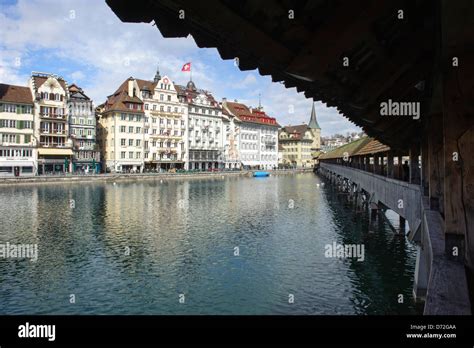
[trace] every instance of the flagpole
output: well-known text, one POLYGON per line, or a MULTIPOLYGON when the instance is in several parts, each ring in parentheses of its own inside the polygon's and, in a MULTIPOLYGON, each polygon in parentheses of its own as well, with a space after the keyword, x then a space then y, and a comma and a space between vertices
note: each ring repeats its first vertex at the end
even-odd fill
POLYGON ((190 61, 190 81, 192 81, 192 61, 190 61))

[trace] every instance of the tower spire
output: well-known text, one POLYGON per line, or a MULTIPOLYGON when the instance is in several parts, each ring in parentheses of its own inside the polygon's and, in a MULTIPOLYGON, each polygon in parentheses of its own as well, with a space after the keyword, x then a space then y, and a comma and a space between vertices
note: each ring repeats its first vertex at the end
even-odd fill
POLYGON ((310 121, 308 125, 309 128, 314 129, 321 129, 317 121, 316 116, 315 107, 314 102, 313 102, 311 114, 310 121))
POLYGON ((161 78, 161 76, 159 70, 159 66, 157 66, 157 68, 154 78, 154 82, 157 83, 158 83, 158 82, 161 78))

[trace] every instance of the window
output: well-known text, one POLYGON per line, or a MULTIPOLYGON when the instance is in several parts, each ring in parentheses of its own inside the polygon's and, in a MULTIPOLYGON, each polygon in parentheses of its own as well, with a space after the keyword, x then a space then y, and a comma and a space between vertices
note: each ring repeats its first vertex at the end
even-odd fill
POLYGON ((133 139, 129 139, 129 146, 133 146, 133 139))
POLYGON ((149 109, 149 105, 147 104, 145 104, 145 110, 148 110, 149 109))
POLYGON ((137 134, 141 133, 141 127, 136 127, 136 132, 137 134))
POLYGON ((171 101, 171 97, 169 94, 167 97, 168 102, 169 101, 171 101))
POLYGON ((156 118, 154 117, 152 117, 152 123, 156 123, 156 118))
POLYGON ((121 115, 121 120, 124 121, 126 120, 126 116, 123 112, 121 115))
POLYGON ((140 159, 141 157, 141 152, 136 152, 136 159, 140 159))
POLYGON ((153 110, 156 110, 157 109, 157 105, 155 105, 157 104, 153 105, 153 110))
POLYGON ((161 105, 160 107, 160 111, 163 112, 164 112, 164 106, 161 105))
POLYGON ((121 153, 121 159, 125 159, 126 157, 126 153, 127 152, 123 151, 121 153))
POLYGON ((162 94, 160 94, 160 101, 163 101, 164 99, 164 95, 162 94))
POLYGON ((126 131, 126 126, 121 126, 120 128, 120 132, 125 133, 126 131))
POLYGON ((129 126, 129 133, 133 133, 133 131, 134 127, 133 126, 129 126))
POLYGON ((121 139, 121 146, 126 146, 126 139, 121 139))
POLYGON ((133 152, 129 152, 129 159, 133 159, 133 152))
POLYGON ((136 140, 136 144, 137 148, 139 146, 141 146, 141 140, 139 139, 136 140))

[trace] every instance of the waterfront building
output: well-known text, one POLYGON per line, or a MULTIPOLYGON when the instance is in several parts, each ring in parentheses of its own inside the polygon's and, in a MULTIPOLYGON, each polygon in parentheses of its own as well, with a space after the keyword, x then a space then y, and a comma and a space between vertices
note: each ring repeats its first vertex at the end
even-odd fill
POLYGON ((139 90, 138 96, 144 104, 144 112, 145 116, 144 125, 144 162, 147 170, 159 170, 184 169, 187 158, 186 130, 187 126, 187 105, 180 102, 178 98, 178 94, 174 84, 170 78, 166 76, 161 77, 158 68, 153 81, 136 79, 139 90))
POLYGON ((269 116, 263 111, 263 107, 259 106, 258 108, 254 109, 238 102, 232 102, 224 101, 223 106, 228 113, 236 117, 241 121, 240 134, 240 156, 242 164, 244 168, 259 169, 272 169, 278 167, 278 128, 280 127, 275 118, 269 116))
POLYGON ((33 72, 29 81, 29 87, 34 98, 34 138, 37 139, 38 169, 38 174, 52 174, 70 172, 72 168, 72 142, 69 136, 69 128, 67 102, 69 98, 69 94, 67 82, 60 76, 48 73, 33 72))
POLYGON ((28 87, 5 84, 0 84, 0 176, 31 176, 36 174, 37 165, 36 162, 36 144, 33 131, 34 121, 34 106, 32 94, 28 87))
POLYGON ((225 106, 227 101, 224 97, 221 105, 222 105, 223 134, 224 150, 224 157, 223 155, 224 167, 226 169, 241 169, 240 146, 240 138, 241 120, 227 111, 225 106))
POLYGON ((144 154, 145 140, 144 136, 145 118, 142 101, 139 97, 139 88, 137 80, 131 77, 122 83, 114 93, 108 96, 106 102, 97 107, 96 111, 97 123, 97 141, 99 145, 103 169, 108 172, 142 172, 144 167, 144 154))
POLYGON ((212 170, 224 167, 224 142, 223 131, 222 108, 214 98, 210 92, 196 88, 194 82, 189 81, 186 86, 175 85, 180 102, 187 105, 188 118, 187 135, 187 144, 189 151, 186 169, 193 170, 212 170))
POLYGON ((290 126, 283 127, 280 131, 279 136, 283 155, 281 165, 299 168, 306 168, 313 167, 315 163, 314 159, 321 148, 321 129, 317 121, 316 116, 315 108, 313 103, 309 124, 290 126))
POLYGON ((96 139, 96 120, 91 99, 87 96, 81 88, 74 84, 69 87, 68 115, 69 117, 69 126, 70 136, 72 140, 73 152, 73 172, 99 172, 100 160, 100 156, 97 150, 96 139))

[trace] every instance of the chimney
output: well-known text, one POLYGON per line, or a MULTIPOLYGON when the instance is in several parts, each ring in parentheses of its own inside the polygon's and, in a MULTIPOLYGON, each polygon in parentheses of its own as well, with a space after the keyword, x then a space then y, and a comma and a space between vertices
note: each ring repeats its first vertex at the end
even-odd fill
POLYGON ((133 81, 131 77, 128 81, 128 93, 129 97, 133 97, 134 88, 133 85, 133 81))

